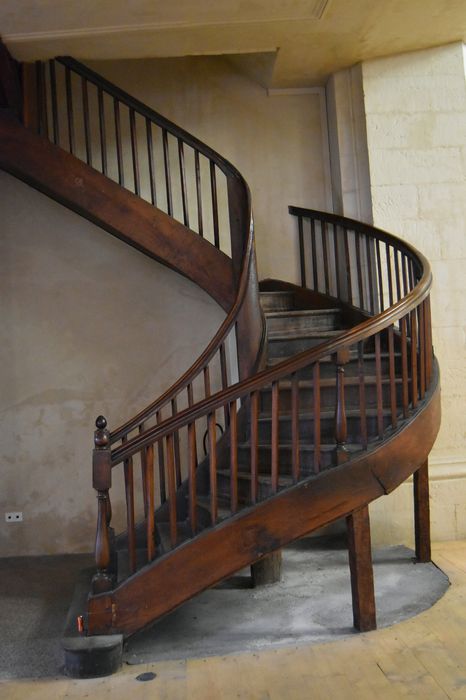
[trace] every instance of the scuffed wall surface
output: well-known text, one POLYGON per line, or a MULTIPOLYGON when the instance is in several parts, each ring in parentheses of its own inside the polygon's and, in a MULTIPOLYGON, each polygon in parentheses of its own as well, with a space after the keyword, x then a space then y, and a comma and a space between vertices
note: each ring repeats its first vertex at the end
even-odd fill
MULTIPOLYGON (((91 479, 91 451, 95 416, 103 412, 112 428, 149 403, 186 370, 207 344, 224 317, 222 310, 198 287, 6 174, 0 172, 0 209, 2 213, 0 244, 0 301, 2 321, 0 351, 1 392, 0 397, 1 442, 0 449, 1 488, 0 493, 0 555, 43 554, 92 550, 97 507, 91 479), (23 511, 24 523, 6 524, 4 511, 23 511)), ((115 513, 122 496, 120 473, 114 479, 115 513)))

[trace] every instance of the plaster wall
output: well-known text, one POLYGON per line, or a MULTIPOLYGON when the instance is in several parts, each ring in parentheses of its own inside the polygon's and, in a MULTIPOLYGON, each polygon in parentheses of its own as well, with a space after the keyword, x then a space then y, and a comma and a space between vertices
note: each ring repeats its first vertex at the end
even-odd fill
MULTIPOLYGON (((2 213, 2 234, 0 238, 0 303, 2 322, 0 349, 1 384, 0 409, 1 432, 0 459, 2 482, 0 493, 0 556, 91 551, 95 534, 96 502, 91 479, 91 451, 95 417, 102 412, 114 428, 154 399, 188 368, 214 334, 224 317, 222 310, 197 286, 128 246, 5 173, 0 173, 0 209, 2 213), (7 511, 23 511, 23 523, 6 524, 2 514, 7 511)), ((115 514, 122 513, 122 474, 115 474, 112 495, 115 514)))
MULTIPOLYGON (((466 314, 464 301, 466 292, 466 230, 466 92, 464 50, 462 42, 441 47, 364 62, 362 68, 373 220, 375 225, 399 235, 413 244, 427 256, 432 265, 434 284, 432 295, 433 339, 441 370, 442 400, 442 426, 431 459, 432 534, 436 540, 466 537, 466 434, 464 418, 466 394, 466 314)), ((389 497, 379 500, 372 508, 375 540, 379 542, 403 541, 411 532, 411 485, 406 485, 389 497)))
MULTIPOLYGON (((90 551, 95 531, 96 504, 91 482, 91 458, 93 423, 99 412, 105 415, 113 428, 165 390, 197 358, 220 324, 224 314, 208 296, 189 282, 6 174, 0 172, 0 210, 3 216, 0 249, 0 300, 2 323, 0 350, 1 384, 0 409, 2 436, 0 451, 2 486, 0 494, 0 556, 90 551), (3 512, 23 511, 23 523, 5 524, 3 512)), ((202 139, 232 161, 246 177, 252 189, 261 275, 297 279, 296 237, 295 223, 287 212, 288 204, 325 208, 326 195, 324 166, 326 142, 322 138, 322 102, 320 93, 266 95, 266 91, 221 58, 97 62, 92 67, 202 139)), ((114 479, 112 498, 117 524, 122 498, 122 479, 114 479)), ((126 134, 125 151, 131 150, 126 134)))

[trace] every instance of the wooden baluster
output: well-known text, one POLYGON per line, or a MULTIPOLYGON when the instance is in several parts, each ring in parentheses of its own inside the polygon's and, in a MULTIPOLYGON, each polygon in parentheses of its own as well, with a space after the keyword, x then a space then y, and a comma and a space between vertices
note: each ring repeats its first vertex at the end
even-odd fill
POLYGON ((405 297, 410 291, 409 289, 407 271, 407 258, 405 254, 402 254, 402 269, 403 289, 403 293, 405 297))
POLYGON ((394 301, 393 292, 392 268, 391 262, 390 249, 389 243, 385 242, 386 255, 387 273, 389 289, 389 305, 392 306, 394 301))
POLYGON ((219 229, 218 204, 217 197, 217 187, 216 180, 215 163, 212 161, 210 161, 210 175, 211 185, 212 207, 213 224, 214 238, 214 245, 220 250, 219 229))
POLYGON ((298 224, 299 246, 300 268, 301 283, 301 287, 306 288, 305 256, 304 247, 303 221, 302 216, 298 216, 298 224))
POLYGON ((106 138, 105 115, 104 106, 103 91, 99 86, 98 91, 98 102, 99 124, 100 143, 101 157, 101 161, 102 173, 107 176, 107 161, 106 138))
POLYGON ((292 475, 294 483, 298 482, 300 475, 300 462, 299 458, 300 452, 299 427, 299 380, 296 372, 292 374, 291 381, 291 413, 292 435, 292 475))
POLYGON ((369 237, 367 235, 366 240, 366 257, 368 280, 369 309, 369 310, 373 315, 375 312, 375 300, 376 296, 373 282, 372 265, 372 261, 369 237))
POLYGON ((189 518, 192 536, 196 534, 197 528, 197 504, 196 481, 197 460, 196 439, 196 432, 195 423, 190 423, 188 427, 188 487, 189 491, 188 495, 189 509, 189 518))
POLYGON ((189 227, 189 214, 187 193, 186 178, 185 166, 184 149, 183 141, 179 138, 178 139, 179 169, 180 169, 181 192, 182 196, 183 220, 185 225, 189 227))
POLYGON ((167 465, 168 489, 169 515, 170 541, 172 548, 176 547, 177 541, 177 510, 176 493, 175 470, 174 445, 173 435, 171 434, 166 437, 167 465))
POLYGON ((401 289, 400 267, 399 258, 399 251, 396 249, 394 249, 394 260, 395 272, 396 292, 397 296, 396 300, 398 301, 402 298, 401 289))
POLYGON ((146 531, 147 555, 148 562, 152 561, 155 555, 155 528, 154 513, 155 509, 154 476, 154 446, 152 444, 146 447, 146 468, 145 472, 146 480, 147 508, 146 531))
MULTIPOLYGON (((124 461, 124 471, 125 489, 127 524, 128 552, 129 570, 131 574, 135 572, 137 567, 136 554, 135 512, 134 507, 134 486, 133 463, 132 456, 124 461)), ((127 437, 123 435, 122 444, 127 443, 127 437)))
MULTIPOLYGON (((174 439, 175 464, 176 478, 176 482, 178 487, 182 484, 181 467, 180 446, 179 431, 177 430, 173 433, 174 439)), ((178 413, 177 404, 177 400, 175 396, 171 401, 172 415, 173 417, 178 413)))
POLYGON ((96 419, 96 430, 94 434, 93 467, 93 488, 97 491, 98 505, 98 511, 95 547, 95 556, 97 571, 92 580, 92 592, 96 594, 106 592, 112 589, 113 583, 109 570, 111 561, 109 522, 110 511, 109 492, 111 485, 111 472, 112 468, 110 444, 110 435, 107 429, 107 421, 102 415, 96 419))
POLYGON ((156 180, 155 165, 153 149, 152 126, 150 119, 146 117, 146 132, 147 150, 148 156, 149 178, 151 197, 151 203, 155 206, 157 206, 156 180))
POLYGON ((353 609, 353 619, 355 628, 362 632, 376 629, 376 615, 372 561, 369 512, 368 507, 364 506, 360 509, 351 513, 347 518, 347 528, 353 609))
MULTIPOLYGON (((165 502, 167 497, 166 494, 165 471, 164 449, 162 439, 158 443, 158 453, 159 475, 159 479, 160 493, 161 503, 165 502)), ((157 410, 156 415, 156 422, 158 426, 162 421, 161 412, 157 410)))
POLYGON ((92 166, 92 151, 91 138, 90 121, 89 110, 88 87, 87 80, 83 77, 81 81, 82 85, 83 118, 84 128, 84 132, 86 156, 86 161, 88 165, 92 166))
POLYGON ((279 483, 279 383, 275 380, 272 384, 272 407, 271 442, 271 482, 272 492, 275 493, 278 491, 279 483))
POLYGON ((198 232, 201 237, 203 237, 203 225, 202 202, 201 179, 200 168, 200 164, 199 151, 195 150, 195 164, 196 186, 197 209, 198 219, 198 232))
POLYGON ((407 334, 407 324, 406 317, 403 317, 400 322, 401 334, 401 348, 402 370, 402 395, 403 417, 407 418, 409 414, 409 389, 408 366, 407 334))
POLYGON ((360 309, 368 309, 370 305, 365 303, 363 291, 363 282, 362 271, 361 258, 360 233, 355 230, 355 243, 356 255, 357 273, 358 295, 358 301, 360 309))
POLYGON ((414 472, 413 478, 414 511, 415 533, 415 547, 417 560, 421 562, 429 562, 431 558, 430 523, 429 492, 428 464, 427 460, 419 469, 414 472))
MULTIPOLYGON (((141 475, 141 479, 143 495, 144 513, 145 518, 147 518, 148 512, 147 488, 146 469, 146 452, 145 448, 140 450, 141 475)), ((139 436, 144 432, 144 425, 143 423, 139 425, 139 436)))
POLYGON ((376 391, 377 413, 377 426, 378 436, 381 440, 383 437, 384 426, 383 423, 383 403, 382 380, 381 348, 381 340, 380 333, 377 333, 374 338, 375 346, 376 381, 376 391))
POLYGON ((321 455, 321 437, 320 414, 320 367, 319 362, 316 362, 313 367, 313 403, 314 425, 314 472, 317 473, 320 471, 321 455))
POLYGON ((45 65, 43 62, 39 62, 40 79, 41 101, 41 107, 42 111, 41 116, 42 130, 42 134, 48 138, 49 137, 48 120, 47 97, 47 83, 46 78, 45 65))
MULTIPOLYGON (((189 513, 191 530, 193 535, 197 532, 197 491, 196 487, 197 457, 197 450, 196 427, 195 423, 188 424, 188 441, 189 463, 188 469, 189 485, 189 513)), ((187 385, 188 405, 191 408, 194 402, 192 383, 187 385)))
POLYGON ((209 414, 208 419, 209 456, 209 468, 210 490, 210 508, 212 525, 215 525, 217 521, 217 511, 218 507, 217 502, 217 464, 216 441, 216 417, 215 412, 209 414))
POLYGON ((55 61, 52 58, 49 62, 50 78, 51 99, 52 115, 52 119, 53 141, 56 145, 59 145, 59 131, 58 108, 57 98, 56 77, 55 61))
POLYGON ((124 187, 124 174, 123 157, 122 142, 121 129, 120 108, 120 104, 117 98, 114 98, 114 111, 115 133, 115 137, 117 157, 118 177, 118 181, 120 186, 124 187))
POLYGON ((358 366, 359 388, 359 406, 360 420, 361 440, 364 449, 367 449, 368 443, 367 417, 366 408, 365 372, 364 365, 364 341, 358 342, 358 366))
POLYGON ((25 128, 29 129, 35 133, 40 133, 40 123, 38 85, 38 73, 36 64, 23 63, 21 67, 21 82, 22 122, 25 128))
POLYGON ((380 310, 382 311, 385 309, 384 296, 383 282, 381 260, 380 245, 380 240, 375 240, 374 245, 375 243, 376 256, 377 274, 378 286, 379 298, 380 310))
MULTIPOLYGON (((228 382, 227 367, 225 345, 226 344, 222 343, 219 348, 221 372, 222 390, 226 390, 228 387, 228 382)), ((229 424, 229 406, 227 403, 224 407, 224 411, 225 429, 229 424)))
POLYGON ((251 419, 250 434, 251 460, 251 503, 256 504, 258 497, 258 485, 259 463, 259 432, 258 428, 259 406, 259 392, 256 391, 251 394, 250 403, 251 401, 251 411, 250 415, 251 419))
POLYGON ((351 267, 348 235, 348 231, 345 227, 343 230, 344 241, 345 259, 346 274, 347 286, 347 300, 349 303, 353 303, 352 276, 351 273, 351 267))
POLYGON ((315 227, 315 221, 312 217, 310 221, 311 227, 311 242, 312 258, 313 280, 313 288, 315 291, 319 291, 318 271, 317 258, 316 234, 315 227))
POLYGON ((433 354, 432 339, 431 320, 430 301, 430 297, 427 297, 424 303, 425 305, 426 338, 426 388, 428 389, 430 386, 432 374, 433 354))
POLYGON ((40 135, 47 135, 44 133, 43 114, 43 103, 44 97, 42 83, 43 80, 42 75, 41 61, 36 61, 34 65, 35 65, 35 80, 36 82, 35 91, 37 102, 37 107, 36 111, 37 115, 37 130, 40 135))
POLYGON ((426 387, 426 364, 425 360, 426 346, 426 340, 425 335, 426 333, 425 324, 424 303, 423 302, 418 306, 419 312, 419 394, 420 400, 424 399, 426 387))
POLYGON ((236 401, 232 401, 229 406, 230 424, 230 507, 232 514, 236 513, 238 508, 238 456, 237 449, 238 443, 237 420, 237 408, 236 401))
POLYGON ((327 245, 327 229, 326 222, 321 221, 321 233, 323 256, 324 273, 325 287, 325 294, 329 295, 330 292, 329 275, 328 246, 327 245))
POLYGON ((75 150, 74 116, 73 113, 73 98, 72 91, 71 74, 70 69, 66 65, 65 70, 66 98, 67 110, 68 131, 69 143, 69 149, 71 154, 74 154, 75 150))
POLYGON ((416 309, 410 312, 411 326, 411 397, 413 409, 417 407, 418 399, 418 376, 417 353, 417 322, 416 309))
POLYGON ((341 290, 340 266, 339 253, 339 249, 337 232, 337 228, 336 224, 333 224, 333 231, 334 253, 335 274, 336 282, 336 296, 338 299, 342 299, 341 290))
POLYGON ((397 408, 396 393, 395 370, 394 332, 393 325, 388 328, 388 339, 389 361, 389 371, 390 393, 391 426, 395 429, 397 426, 397 408))
POLYGON ((336 451, 337 463, 341 464, 347 461, 349 457, 346 444, 348 435, 347 428, 345 389, 345 370, 344 365, 348 363, 350 358, 350 354, 349 349, 345 348, 338 351, 335 356, 336 370, 336 402, 334 422, 335 428, 336 451))
POLYGON ((163 150, 164 160, 165 180, 166 186, 167 208, 167 212, 171 217, 173 214, 173 209, 172 192, 171 183, 170 162, 169 151, 168 138, 168 134, 166 129, 162 129, 162 136, 163 150))
POLYGON ((133 171, 134 192, 138 196, 140 196, 140 184, 139 161, 136 125, 134 109, 130 108, 129 112, 130 126, 130 133, 131 147, 133 171))

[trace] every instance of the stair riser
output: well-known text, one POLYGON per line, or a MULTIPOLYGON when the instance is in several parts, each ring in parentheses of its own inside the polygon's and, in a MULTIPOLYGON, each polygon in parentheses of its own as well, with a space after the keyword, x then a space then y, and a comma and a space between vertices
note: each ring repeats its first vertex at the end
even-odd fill
MULTIPOLYGON (((320 400, 321 408, 334 410, 336 403, 336 386, 331 386, 321 387, 320 396, 320 400)), ((346 385, 345 390, 346 409, 359 408, 359 386, 355 385, 346 385)), ((299 391, 299 410, 312 411, 314 397, 312 388, 301 388, 299 391)), ((279 412, 290 413, 292 408, 292 393, 291 388, 280 389, 279 396, 279 412)), ((272 393, 270 388, 262 391, 260 395, 260 408, 261 412, 271 413, 272 407, 272 393)), ((365 390, 366 408, 375 408, 377 404, 377 398, 376 387, 373 385, 366 385, 365 390)), ((384 407, 390 407, 390 388, 388 384, 382 384, 382 402, 384 407)), ((401 406, 401 386, 397 385, 396 393, 397 395, 397 406, 401 406)))
POLYGON ((317 315, 290 316, 282 317, 267 317, 267 330, 270 335, 280 333, 292 335, 296 333, 301 333, 306 331, 325 330, 335 330, 339 328, 340 318, 339 314, 321 314, 317 315))
POLYGON ((280 292, 282 293, 274 293, 260 292, 260 302, 264 312, 273 311, 292 310, 294 307, 294 293, 280 292))
MULTIPOLYGON (((348 434, 347 443, 361 443, 361 421, 359 416, 355 417, 352 416, 347 418, 347 428, 348 434)), ((314 423, 313 419, 299 420, 298 426, 300 442, 308 443, 312 443, 314 434, 314 423)), ((332 442, 335 438, 335 422, 333 417, 329 418, 321 419, 321 428, 320 430, 321 440, 325 442, 332 442)), ((271 420, 261 420, 259 423, 259 441, 262 443, 271 443, 272 425, 271 420)), ((279 442, 291 442, 292 436, 292 427, 291 420, 282 420, 279 421, 279 442)), ((371 436, 377 435, 377 417, 371 416, 366 418, 368 434, 371 436)), ((383 418, 384 429, 390 425, 389 417, 385 416, 383 418)))
POLYGON ((302 352, 328 341, 329 337, 314 337, 312 338, 292 338, 284 340, 274 340, 273 338, 269 338, 268 345, 268 358, 286 358, 302 352))
MULTIPOLYGON (((335 378, 336 374, 336 366, 334 362, 329 360, 319 363, 321 378, 335 378)), ((345 376, 356 377, 359 373, 359 367, 357 359, 354 354, 349 362, 345 366, 345 376)), ((297 374, 298 379, 313 380, 313 364, 298 370, 297 374)), ((366 376, 375 376, 376 372, 376 366, 375 359, 368 359, 364 361, 364 372, 366 376)), ((388 377, 389 367, 388 358, 383 357, 381 361, 382 377, 388 377)), ((396 374, 399 374, 401 370, 401 362, 400 358, 395 358, 395 362, 396 374)), ((290 380, 290 377, 285 378, 290 380)), ((286 359, 284 357, 280 359, 286 359)))
MULTIPOLYGON (((245 504, 251 502, 251 481, 250 479, 238 477, 238 500, 240 504, 245 504)), ((224 499, 230 497, 230 477, 223 474, 217 474, 217 486, 219 496, 224 499)), ((262 500, 268 497, 272 494, 272 489, 270 484, 259 482, 258 485, 258 500, 262 500)))
MULTIPOLYGON (((292 471, 292 453, 291 446, 286 445, 279 448, 279 472, 285 475, 291 475, 292 471)), ((266 447, 259 447, 259 473, 265 475, 270 475, 271 471, 271 449, 266 447)), ((301 469, 303 474, 314 474, 314 453, 310 450, 300 450, 300 461, 301 469)), ((246 471, 250 470, 250 449, 245 447, 239 447, 238 452, 238 460, 240 465, 245 465, 240 467, 242 471, 246 471)), ((321 452, 321 468, 323 469, 336 464, 335 455, 335 450, 321 452)))

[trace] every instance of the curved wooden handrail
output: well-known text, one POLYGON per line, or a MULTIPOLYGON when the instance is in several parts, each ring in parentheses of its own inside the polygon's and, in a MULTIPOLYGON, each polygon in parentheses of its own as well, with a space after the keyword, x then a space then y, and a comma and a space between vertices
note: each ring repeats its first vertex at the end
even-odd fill
POLYGON ((344 225, 349 228, 353 227, 380 240, 389 242, 403 250, 417 265, 422 274, 414 289, 402 299, 381 313, 355 326, 336 338, 305 351, 230 387, 226 391, 221 391, 168 419, 159 425, 137 436, 112 452, 112 466, 116 465, 142 449, 204 416, 208 415, 230 403, 273 383, 305 367, 360 341, 367 339, 392 325, 418 306, 428 296, 432 283, 431 267, 425 256, 408 243, 387 232, 342 216, 302 208, 290 207, 290 212, 306 216, 313 215, 344 225))

